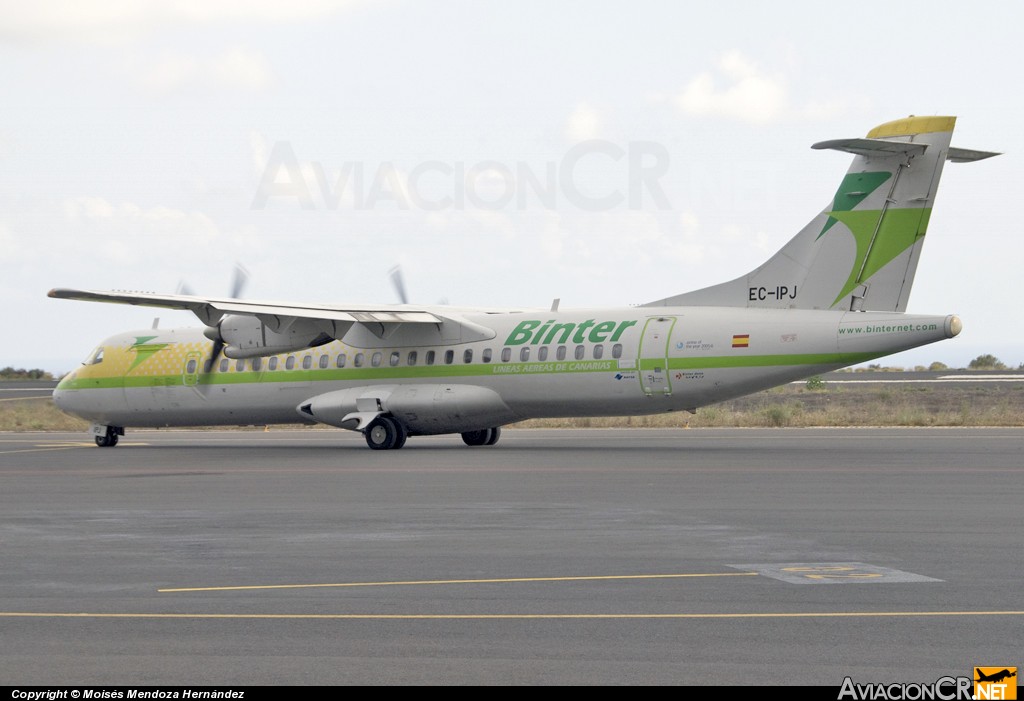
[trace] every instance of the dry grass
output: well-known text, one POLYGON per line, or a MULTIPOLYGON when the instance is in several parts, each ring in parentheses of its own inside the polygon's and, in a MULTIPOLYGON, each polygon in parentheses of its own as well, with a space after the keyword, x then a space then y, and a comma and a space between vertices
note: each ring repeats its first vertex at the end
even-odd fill
POLYGON ((796 427, 934 426, 1024 426, 1024 387, 1000 383, 982 386, 946 385, 873 385, 869 388, 826 384, 822 389, 809 390, 803 385, 789 385, 699 409, 696 414, 682 413, 661 414, 652 416, 530 420, 516 425, 527 427, 796 427))
MULTIPOLYGON (((512 426, 538 428, 667 427, 798 427, 889 426, 1024 426, 1024 386, 1012 383, 921 385, 888 385, 854 386, 826 383, 822 388, 810 389, 804 384, 789 385, 703 408, 694 415, 685 412, 647 416, 555 419, 533 419, 512 426)), ((87 429, 87 422, 63 414, 47 399, 28 399, 0 403, 0 431, 74 431, 87 429)))
POLYGON ((60 411, 49 398, 33 398, 14 401, 7 401, 0 403, 0 430, 7 431, 85 431, 90 424, 82 420, 68 415, 60 411))

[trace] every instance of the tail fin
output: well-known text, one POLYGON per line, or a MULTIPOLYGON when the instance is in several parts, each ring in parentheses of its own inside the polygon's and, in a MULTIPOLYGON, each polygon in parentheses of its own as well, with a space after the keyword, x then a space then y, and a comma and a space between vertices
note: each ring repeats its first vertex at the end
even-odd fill
POLYGON ((766 263, 744 276, 725 283, 649 303, 643 306, 714 306, 881 311, 905 311, 944 163, 948 159, 957 162, 978 160, 998 154, 949 147, 956 117, 910 117, 874 127, 866 137, 819 142, 811 148, 840 150, 856 155, 831 204, 766 263))

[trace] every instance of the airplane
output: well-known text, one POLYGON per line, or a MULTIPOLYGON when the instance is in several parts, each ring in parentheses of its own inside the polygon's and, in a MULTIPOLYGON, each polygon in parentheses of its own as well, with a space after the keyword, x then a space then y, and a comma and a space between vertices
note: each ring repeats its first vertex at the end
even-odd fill
POLYGON ((1008 669, 1004 669, 998 672, 988 675, 981 672, 979 668, 974 668, 978 677, 975 681, 980 682, 1000 682, 1008 678, 1016 677, 1016 671, 1011 671, 1008 669))
POLYGON ((149 427, 318 423, 364 433, 369 449, 401 449, 409 436, 459 433, 468 446, 491 446, 498 442, 502 426, 530 418, 641 415, 686 411, 957 336, 963 327, 959 316, 907 314, 906 309, 945 160, 968 163, 1000 154, 950 147, 955 116, 910 116, 871 128, 866 137, 822 141, 811 146, 853 154, 853 160, 830 203, 763 265, 731 281, 635 306, 562 310, 556 300, 550 308, 484 308, 405 304, 306 304, 178 294, 52 289, 49 297, 191 310, 204 328, 135 330, 103 340, 80 367, 62 378, 52 397, 61 410, 89 421, 97 446, 115 447, 127 427, 149 427))

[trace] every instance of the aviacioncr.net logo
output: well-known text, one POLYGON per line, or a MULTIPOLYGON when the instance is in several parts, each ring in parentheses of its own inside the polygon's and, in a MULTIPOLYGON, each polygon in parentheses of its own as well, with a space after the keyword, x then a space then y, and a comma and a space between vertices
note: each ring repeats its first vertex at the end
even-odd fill
POLYGON ((857 701, 972 701, 972 679, 968 677, 943 676, 933 683, 876 683, 858 684, 849 677, 844 678, 838 697, 839 701, 847 699, 857 701))

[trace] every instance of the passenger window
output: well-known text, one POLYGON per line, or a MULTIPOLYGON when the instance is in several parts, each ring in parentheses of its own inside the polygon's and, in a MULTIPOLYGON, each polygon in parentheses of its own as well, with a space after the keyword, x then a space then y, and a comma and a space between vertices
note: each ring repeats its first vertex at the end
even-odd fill
POLYGON ((473 349, 465 349, 463 357, 463 362, 467 364, 471 363, 473 358, 473 349))
POLYGON ((596 344, 593 349, 593 355, 594 359, 601 359, 603 356, 603 344, 596 344))
POLYGON ((270 358, 268 365, 270 371, 275 371, 278 366, 279 359, 275 356, 270 358))
POLYGON ((295 356, 288 356, 286 360, 285 366, 286 370, 293 370, 295 367, 295 356))
POLYGON ((426 352, 425 361, 427 365, 433 365, 435 361, 435 351, 431 350, 426 352))
POLYGON ((409 351, 407 358, 407 363, 409 366, 413 366, 417 364, 418 355, 417 351, 409 351))
POLYGON ((524 362, 530 360, 530 349, 527 345, 521 349, 520 356, 520 360, 524 362))
POLYGON ((236 371, 241 372, 245 370, 245 363, 244 359, 241 359, 236 361, 236 365, 235 367, 236 371))
POLYGON ((312 359, 311 355, 305 355, 302 362, 302 366, 304 370, 309 370, 312 366, 312 359))
POLYGON ((212 369, 213 362, 212 357, 211 359, 207 359, 204 363, 204 367, 203 372, 205 373, 209 373, 212 369))
POLYGON ((454 359, 454 351, 451 349, 445 350, 444 359, 445 364, 452 364, 454 359))
POLYGON ((548 346, 543 346, 538 349, 538 355, 537 357, 538 361, 546 361, 548 356, 548 346))
POLYGON ((229 363, 228 359, 225 358, 220 361, 219 366, 219 371, 223 373, 228 371, 229 363))
POLYGON ((344 368, 346 364, 346 355, 344 353, 337 355, 336 364, 336 368, 344 368))
POLYGON ((390 360, 390 365, 393 367, 398 365, 400 361, 400 352, 395 351, 391 353, 390 360))
POLYGON ((382 360, 382 352, 374 352, 371 357, 371 365, 374 367, 380 367, 382 360))
POLYGON ((556 351, 556 359, 560 361, 565 360, 566 356, 566 346, 559 346, 556 351))
POLYGON ((511 359, 511 352, 512 354, 511 348, 506 347, 502 349, 501 356, 501 360, 504 362, 509 362, 511 359))
POLYGON ((320 369, 327 369, 329 362, 329 356, 325 355, 320 355, 318 363, 320 369))
POLYGON ((198 364, 195 359, 189 359, 186 365, 186 374, 195 374, 197 370, 198 364))
POLYGON ((575 347, 574 356, 575 359, 580 360, 585 357, 585 348, 582 344, 575 347))
POLYGON ((355 367, 363 367, 365 360, 364 353, 357 353, 354 357, 354 363, 355 367))
POLYGON ((262 369, 262 358, 255 358, 252 363, 252 367, 253 371, 258 372, 262 369))
POLYGON ((621 357, 623 348, 622 344, 618 343, 613 345, 612 352, 612 357, 617 359, 621 357))
POLYGON ((490 348, 486 348, 482 353, 482 363, 490 363, 492 359, 492 351, 490 348))

